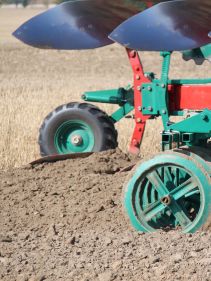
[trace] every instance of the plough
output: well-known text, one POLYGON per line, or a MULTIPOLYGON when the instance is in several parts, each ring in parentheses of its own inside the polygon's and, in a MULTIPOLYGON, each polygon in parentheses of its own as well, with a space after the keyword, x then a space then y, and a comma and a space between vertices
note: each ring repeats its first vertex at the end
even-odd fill
POLYGON ((50 155, 68 155, 72 153, 90 153, 114 148, 118 146, 115 124, 132 112, 135 125, 129 148, 130 153, 138 154, 140 149, 147 120, 161 116, 163 128, 161 136, 161 153, 149 160, 136 165, 132 171, 130 179, 125 183, 123 201, 126 213, 132 224, 138 231, 149 232, 164 229, 180 228, 184 232, 195 232, 208 221, 211 210, 211 155, 209 147, 209 140, 211 136, 211 79, 169 79, 169 73, 171 58, 174 51, 181 51, 185 60, 193 59, 197 64, 202 64, 206 60, 211 60, 211 0, 146 1, 138 0, 77 0, 63 3, 31 19, 16 30, 14 34, 17 38, 34 47, 57 49, 91 49, 106 46, 116 41, 125 47, 133 73, 133 85, 116 89, 92 92, 86 92, 81 96, 84 102, 80 103, 73 102, 60 106, 46 117, 40 129, 39 143, 41 154, 46 160, 60 159, 50 155), (161 77, 157 78, 153 72, 144 72, 140 57, 142 50, 151 51, 160 51, 162 59, 162 66, 161 77), (120 107, 110 116, 88 102, 115 104, 120 107), (179 122, 172 121, 172 116, 182 116, 179 122))

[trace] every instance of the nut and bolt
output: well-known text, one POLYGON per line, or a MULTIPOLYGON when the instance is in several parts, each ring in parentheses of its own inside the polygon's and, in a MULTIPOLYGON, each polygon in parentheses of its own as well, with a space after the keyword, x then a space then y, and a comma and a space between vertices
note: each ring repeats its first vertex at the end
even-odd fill
POLYGON ((135 51, 131 51, 130 53, 130 57, 133 58, 136 56, 136 52, 135 51))
POLYGON ((165 197, 161 198, 161 203, 167 206, 171 204, 171 198, 168 194, 168 196, 163 196, 165 197))
POLYGON ((202 120, 207 121, 209 120, 208 115, 204 114, 202 116, 202 120))
POLYGON ((139 144, 139 142, 135 139, 133 139, 132 142, 134 146, 138 146, 139 144))
POLYGON ((79 135, 74 135, 71 139, 71 141, 73 145, 78 146, 82 143, 82 137, 79 135))
POLYGON ((136 80, 140 80, 140 76, 138 75, 136 75, 136 80))
POLYGON ((143 122, 142 121, 142 119, 141 118, 137 118, 136 122, 139 123, 143 122))

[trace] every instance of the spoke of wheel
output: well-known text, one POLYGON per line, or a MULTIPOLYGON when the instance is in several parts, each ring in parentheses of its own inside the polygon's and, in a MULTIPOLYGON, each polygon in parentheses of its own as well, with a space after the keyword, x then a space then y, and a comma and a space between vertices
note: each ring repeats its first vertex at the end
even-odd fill
POLYGON ((198 188, 198 187, 194 189, 190 192, 188 193, 186 193, 184 197, 187 198, 191 196, 193 196, 199 194, 200 194, 200 192, 198 188))
POLYGON ((193 178, 189 178, 189 179, 174 189, 171 193, 171 195, 175 198, 173 199, 177 200, 184 196, 192 191, 194 191, 192 190, 198 187, 198 185, 196 181, 195 182, 193 178))
POLYGON ((175 186, 178 186, 180 181, 180 172, 178 168, 174 169, 175 171, 174 170, 175 175, 175 179, 174 182, 175 186))
POLYGON ((166 185, 168 182, 173 184, 174 186, 173 182, 173 178, 170 172, 169 167, 165 167, 164 170, 164 181, 166 185))
POLYGON ((145 210, 144 211, 144 216, 146 221, 149 221, 158 214, 164 210, 165 210, 166 206, 164 205, 159 201, 158 201, 154 203, 149 205, 147 209, 145 210))
POLYGON ((156 201, 156 195, 157 191, 153 188, 151 190, 151 203, 157 202, 156 201))
POLYGON ((153 186, 157 191, 161 198, 162 197, 163 197, 170 193, 169 192, 165 185, 162 181, 157 173, 157 171, 154 171, 150 173, 147 176, 148 180, 152 183, 153 186))
POLYGON ((171 211, 176 219, 179 223, 182 228, 184 228, 188 226, 190 223, 191 225, 191 221, 185 213, 185 212, 181 206, 175 201, 177 200, 172 199, 172 201, 170 205, 168 206, 171 211))
POLYGON ((160 167, 162 168, 158 168, 157 171, 162 181, 164 181, 164 167, 160 167))
POLYGON ((184 170, 182 170, 179 168, 174 168, 175 178, 174 182, 175 186, 179 186, 178 185, 180 181, 180 179, 184 178, 188 175, 187 174, 184 170))
POLYGON ((143 203, 144 201, 143 208, 144 208, 149 205, 148 191, 150 184, 150 183, 148 180, 147 183, 145 187, 144 186, 143 199, 143 203))

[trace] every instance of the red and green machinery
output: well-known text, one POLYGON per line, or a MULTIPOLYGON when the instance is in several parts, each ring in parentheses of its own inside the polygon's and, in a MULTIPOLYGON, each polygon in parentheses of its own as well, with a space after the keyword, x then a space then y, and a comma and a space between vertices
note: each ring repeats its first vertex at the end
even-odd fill
POLYGON ((117 132, 115 128, 115 124, 132 113, 135 125, 129 148, 130 153, 139 154, 141 144, 147 120, 162 117, 163 129, 161 136, 161 148, 162 152, 147 161, 137 164, 131 172, 131 178, 125 183, 123 201, 126 213, 134 227, 139 231, 150 232, 160 229, 180 228, 184 232, 194 232, 206 224, 211 213, 211 155, 209 147, 209 140, 211 136, 211 79, 185 79, 169 80, 169 74, 171 58, 173 51, 182 51, 184 60, 193 59, 198 65, 211 58, 211 5, 208 0, 197 1, 193 0, 182 1, 151 1, 119 0, 115 1, 91 0, 66 2, 34 18, 20 27, 14 35, 26 43, 35 47, 44 48, 67 49, 90 49, 104 46, 116 41, 125 47, 133 73, 133 84, 126 87, 104 91, 86 92, 82 95, 83 103, 72 102, 58 107, 46 117, 40 129, 39 143, 42 157, 58 153, 62 155, 73 153, 96 152, 117 147, 117 132), (161 77, 157 78, 154 73, 144 72, 138 50, 159 51, 162 57, 162 66, 161 77), (115 104, 120 107, 110 116, 88 102, 115 104), (180 121, 175 122, 173 116, 180 116, 180 121))
MULTIPOLYGON (((133 70, 134 82, 133 87, 99 92, 87 92, 82 96, 85 101, 113 103, 117 104, 121 107, 110 116, 115 124, 132 111, 134 115, 135 127, 129 149, 131 153, 138 154, 147 120, 161 116, 163 124, 161 147, 163 152, 146 162, 142 162, 136 166, 132 173, 131 179, 127 182, 124 191, 124 206, 134 227, 139 231, 150 232, 156 229, 181 226, 184 232, 194 232, 204 224, 210 214, 211 184, 211 178, 210 151, 208 147, 208 142, 211 135, 211 79, 188 79, 168 80, 171 52, 161 52, 163 60, 162 73, 160 79, 156 79, 154 73, 144 73, 138 52, 131 50, 126 50, 133 70), (184 119, 176 123, 171 121, 171 116, 183 116, 184 119)), ((201 49, 201 52, 211 54, 211 44, 201 49)), ((193 59, 197 57, 198 49, 196 53, 192 53, 193 59)))

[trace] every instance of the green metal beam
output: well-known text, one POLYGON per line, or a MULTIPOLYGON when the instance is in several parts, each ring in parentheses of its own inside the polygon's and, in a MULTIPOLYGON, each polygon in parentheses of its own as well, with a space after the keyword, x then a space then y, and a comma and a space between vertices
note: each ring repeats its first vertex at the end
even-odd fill
POLYGON ((105 103, 122 105, 124 102, 125 98, 125 94, 126 90, 123 88, 117 88, 119 89, 106 90, 98 91, 94 91, 86 92, 82 95, 82 99, 85 101, 101 103, 105 103))
POLYGON ((173 124, 172 124, 167 128, 170 130, 188 133, 193 133, 210 134, 211 132, 211 110, 206 109, 201 113, 199 113, 189 118, 177 123, 173 124))
POLYGON ((120 106, 121 107, 110 116, 115 124, 117 122, 119 121, 132 111, 134 110, 134 92, 130 85, 129 84, 126 88, 122 88, 109 90, 97 91, 89 92, 85 92, 82 97, 83 100, 91 102, 104 103, 112 104, 116 104, 120 106))
POLYGON ((134 106, 128 103, 127 103, 121 107, 111 115, 111 117, 114 123, 118 122, 119 121, 132 111, 134 110, 134 106))

